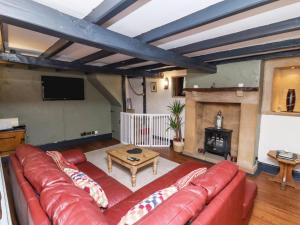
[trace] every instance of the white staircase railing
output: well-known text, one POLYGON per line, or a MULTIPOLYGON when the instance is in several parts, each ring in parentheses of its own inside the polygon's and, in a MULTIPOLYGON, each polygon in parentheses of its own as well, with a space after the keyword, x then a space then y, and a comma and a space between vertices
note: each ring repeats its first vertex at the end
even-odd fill
POLYGON ((153 147, 170 147, 170 129, 168 129, 169 125, 169 121, 170 115, 168 114, 137 114, 121 112, 121 143, 126 144, 133 144, 138 146, 153 147))

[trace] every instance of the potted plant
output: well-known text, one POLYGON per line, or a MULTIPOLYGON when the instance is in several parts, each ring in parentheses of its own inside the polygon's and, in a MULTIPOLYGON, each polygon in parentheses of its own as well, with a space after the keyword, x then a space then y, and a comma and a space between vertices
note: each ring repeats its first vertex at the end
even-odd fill
POLYGON ((173 139, 173 147, 174 151, 178 152, 182 152, 184 147, 184 141, 183 143, 181 128, 182 124, 182 120, 181 113, 182 113, 185 106, 185 104, 182 104, 180 101, 176 100, 173 103, 168 106, 169 111, 171 114, 169 123, 170 121, 169 128, 167 129, 172 129, 175 133, 175 135, 173 139))

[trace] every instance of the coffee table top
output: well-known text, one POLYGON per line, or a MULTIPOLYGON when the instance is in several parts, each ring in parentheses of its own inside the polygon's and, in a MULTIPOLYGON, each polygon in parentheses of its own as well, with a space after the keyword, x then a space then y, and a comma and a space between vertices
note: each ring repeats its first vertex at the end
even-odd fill
POLYGON ((145 148, 134 146, 136 145, 122 145, 106 151, 107 154, 131 165, 138 165, 150 160, 154 158, 159 156, 159 153, 145 148), (134 148, 141 148, 142 150, 142 152, 138 154, 130 154, 126 151, 134 148), (129 157, 134 157, 140 159, 139 161, 131 161, 127 159, 129 157))

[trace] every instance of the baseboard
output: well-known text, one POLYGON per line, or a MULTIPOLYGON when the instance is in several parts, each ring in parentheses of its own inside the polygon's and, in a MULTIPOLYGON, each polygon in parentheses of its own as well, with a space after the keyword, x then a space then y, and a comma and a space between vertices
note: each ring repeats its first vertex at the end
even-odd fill
POLYGON ((77 145, 78 145, 89 142, 94 141, 107 140, 112 139, 112 133, 106 133, 108 134, 103 134, 90 136, 76 139, 68 140, 54 143, 50 143, 37 146, 39 147, 43 150, 58 149, 67 148, 71 148, 77 145))
MULTIPOLYGON (((277 166, 261 162, 258 162, 258 168, 255 175, 257 175, 261 172, 265 172, 270 174, 275 175, 279 172, 279 166, 277 166)), ((296 171, 294 170, 293 172, 293 176, 295 180, 300 181, 300 171, 296 171)))

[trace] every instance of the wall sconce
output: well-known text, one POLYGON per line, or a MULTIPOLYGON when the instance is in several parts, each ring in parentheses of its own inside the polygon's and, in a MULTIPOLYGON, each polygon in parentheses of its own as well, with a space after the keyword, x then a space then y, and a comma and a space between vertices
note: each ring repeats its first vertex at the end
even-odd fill
POLYGON ((166 89, 166 91, 169 87, 169 79, 166 77, 164 80, 164 89, 166 89))

